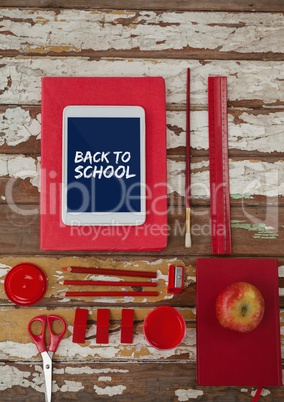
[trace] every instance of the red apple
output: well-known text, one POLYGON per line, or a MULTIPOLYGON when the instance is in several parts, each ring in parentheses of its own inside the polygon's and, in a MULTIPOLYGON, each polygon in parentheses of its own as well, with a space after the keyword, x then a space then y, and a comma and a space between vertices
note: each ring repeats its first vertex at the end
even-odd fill
POLYGON ((258 326, 262 319, 264 314, 265 306, 264 300, 260 291, 252 284, 245 282, 234 282, 228 286, 221 292, 219 294, 216 301, 216 315, 222 327, 243 333, 245 333, 252 331, 258 326))

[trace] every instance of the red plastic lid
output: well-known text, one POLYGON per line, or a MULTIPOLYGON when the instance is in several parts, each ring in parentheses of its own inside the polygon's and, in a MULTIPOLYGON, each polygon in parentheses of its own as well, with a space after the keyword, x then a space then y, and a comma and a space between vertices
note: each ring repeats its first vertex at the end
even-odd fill
POLYGON ((14 303, 21 306, 30 306, 35 304, 41 300, 44 295, 46 291, 47 285, 47 279, 45 273, 37 265, 30 263, 20 263, 12 268, 8 273, 5 278, 4 282, 4 286, 7 297, 14 303))
POLYGON ((153 346, 158 349, 170 349, 174 348, 180 344, 184 337, 185 333, 186 327, 184 319, 180 313, 174 308, 169 306, 162 306, 154 309, 149 313, 145 319, 143 327, 144 335, 149 344, 153 346))

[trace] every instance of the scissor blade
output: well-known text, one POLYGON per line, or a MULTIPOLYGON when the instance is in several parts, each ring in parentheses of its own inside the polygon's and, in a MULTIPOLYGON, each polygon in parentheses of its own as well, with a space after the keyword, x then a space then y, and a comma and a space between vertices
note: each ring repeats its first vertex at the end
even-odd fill
POLYGON ((51 402, 52 386, 52 360, 47 351, 41 353, 43 361, 43 367, 45 383, 45 401, 47 402, 51 402))

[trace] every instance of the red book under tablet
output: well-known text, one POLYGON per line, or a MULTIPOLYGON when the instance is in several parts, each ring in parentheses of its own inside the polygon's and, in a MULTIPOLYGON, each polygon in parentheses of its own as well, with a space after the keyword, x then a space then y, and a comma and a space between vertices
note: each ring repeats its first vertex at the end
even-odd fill
POLYGON ((226 258, 197 259, 197 381, 199 385, 218 386, 282 386, 282 376, 280 338, 279 298, 278 283, 278 263, 276 259, 226 258), (238 281, 249 282, 258 288, 262 294, 265 302, 265 312, 262 320, 258 327, 249 333, 238 333, 221 327, 216 317, 215 310, 215 301, 219 292, 233 282, 238 281))
POLYGON ((167 217, 166 117, 165 84, 163 77, 111 77, 107 78, 99 77, 44 77, 42 81, 42 126, 41 149, 41 220, 40 245, 42 250, 53 250, 140 251, 144 250, 153 251, 163 250, 166 246, 168 233, 167 217), (65 225, 62 220, 62 153, 64 147, 62 143, 62 121, 63 109, 68 106, 141 106, 145 112, 146 150, 146 212, 146 221, 140 226, 101 226, 91 225, 75 226, 65 225))

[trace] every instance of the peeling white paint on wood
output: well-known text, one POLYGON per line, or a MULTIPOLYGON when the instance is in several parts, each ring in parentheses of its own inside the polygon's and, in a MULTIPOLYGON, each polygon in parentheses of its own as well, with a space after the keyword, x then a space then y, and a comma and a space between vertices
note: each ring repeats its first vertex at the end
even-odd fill
MULTIPOLYGON (((166 282, 164 283, 168 283, 168 276, 167 274, 163 274, 158 268, 157 273, 157 280, 162 280, 166 282)), ((154 280, 153 281, 154 283, 154 280)))
POLYGON ((33 136, 39 139, 41 127, 40 126, 40 115, 37 115, 36 118, 31 117, 30 112, 20 107, 15 108, 7 108, 4 112, 0 112, 0 134, 4 133, 0 137, 0 146, 4 144, 11 146, 15 146, 21 143, 27 142, 29 138, 33 136))
MULTIPOLYGON (((233 198, 247 198, 259 195, 270 197, 284 196, 284 162, 281 160, 270 162, 258 160, 229 160, 230 176, 230 193, 233 198)), ((0 155, 0 176, 8 176, 12 178, 19 178, 24 179, 29 178, 32 185, 38 187, 40 178, 39 180, 40 163, 39 158, 26 157, 22 155, 0 155)), ((202 161, 191 164, 191 189, 192 197, 205 199, 209 198, 210 193, 209 188, 209 161, 202 161)), ((184 187, 185 179, 184 174, 185 166, 185 162, 168 159, 168 194, 176 193, 184 197, 184 187)), ((100 230, 109 230, 109 229, 94 228, 88 229, 93 231, 94 241, 100 230)), ((127 230, 127 228, 120 231, 127 230)))
MULTIPOLYGON (((36 371, 32 374, 28 371, 23 371, 9 365, 0 365, 0 374, 1 378, 0 385, 0 391, 4 391, 15 386, 20 386, 26 388, 30 387, 41 393, 45 393, 45 387, 43 370, 41 365, 36 366, 35 369, 36 371)), ((64 380, 64 385, 60 387, 58 385, 54 380, 53 382, 53 392, 77 392, 85 388, 84 387, 81 381, 77 381, 64 380)), ((54 369, 54 373, 59 374, 63 374, 58 372, 58 370, 54 369)))
POLYGON ((44 381, 42 372, 37 372, 32 375, 27 371, 22 371, 15 367, 8 365, 0 365, 0 374, 1 378, 0 385, 0 390, 3 391, 10 388, 14 386, 20 386, 26 388, 31 387, 40 392, 44 392, 44 381))
POLYGON ((103 388, 96 385, 94 385, 94 389, 98 396, 99 395, 107 395, 111 397, 114 396, 118 395, 122 395, 124 390, 128 389, 127 388, 126 386, 122 385, 108 386, 103 388))
MULTIPOLYGON (((255 114, 244 112, 238 115, 235 122, 235 116, 229 113, 228 118, 229 144, 229 149, 264 152, 284 152, 284 112, 259 113, 255 114)), ((33 136, 39 139, 40 135, 40 116, 39 114, 33 119, 28 111, 20 107, 9 108, 0 115, 0 130, 3 134, 0 138, 0 146, 6 143, 8 146, 14 146, 28 141, 33 136)), ((182 111, 167 111, 167 149, 174 149, 180 147, 185 147, 186 140, 185 135, 186 114, 182 111)), ((207 111, 191 111, 191 148, 208 150, 208 115, 207 111)))
POLYGON ((140 358, 150 360, 162 359, 166 359, 172 356, 186 355, 188 356, 188 360, 195 361, 196 355, 196 330, 193 328, 187 328, 185 336, 181 344, 177 348, 169 350, 159 350, 145 343, 145 337, 141 334, 135 334, 135 351, 140 353, 140 358))
POLYGON ((200 62, 196 60, 152 59, 127 59, 111 58, 95 60, 89 60, 83 57, 69 58, 42 58, 32 57, 28 59, 24 58, 5 58, 1 58, 0 72, 0 99, 2 103, 19 105, 24 104, 31 104, 38 105, 41 97, 41 78, 47 76, 163 76, 166 82, 167 96, 167 102, 171 104, 186 104, 186 68, 191 68, 191 105, 207 105, 207 80, 209 75, 224 75, 228 77, 228 101, 257 101, 264 104, 284 104, 284 78, 283 61, 237 61, 229 60, 200 62))
POLYGON ((99 378, 98 376, 98 381, 111 381, 112 379, 112 377, 108 376, 100 376, 99 378))
POLYGON ((0 283, 3 283, 4 282, 4 278, 10 269, 11 267, 5 264, 1 263, 0 264, 0 283))
MULTIPOLYGON (((284 152, 284 111, 265 113, 254 114, 246 112, 240 113, 235 121, 235 116, 228 111, 228 133, 229 149, 233 149, 243 151, 256 151, 265 153, 278 152, 284 152)), ((167 148, 172 149, 180 147, 185 147, 186 141, 185 127, 186 123, 186 116, 185 112, 173 112, 169 111, 167 114, 167 137, 168 141, 167 148)), ((208 150, 208 111, 191 111, 191 148, 199 150, 208 150)))
POLYGON ((67 51, 76 53, 85 50, 103 51, 112 50, 129 50, 133 49, 157 51, 166 50, 180 50, 188 48, 199 50, 201 48, 215 50, 221 53, 226 52, 253 53, 262 52, 284 52, 283 37, 284 32, 282 14, 252 13, 209 13, 187 12, 179 13, 171 12, 157 13, 153 11, 112 11, 66 10, 52 11, 46 10, 2 9, 1 31, 10 33, 2 36, 1 49, 6 50, 14 49, 24 53, 31 52, 46 53, 51 51, 57 53, 67 51))
POLYGON ((240 150, 255 151, 269 153, 274 151, 279 152, 284 152, 284 113, 280 112, 265 114, 260 114, 255 115, 245 112, 243 112, 238 118, 238 124, 234 124, 232 115, 228 114, 229 142, 229 149, 231 148, 240 150))
POLYGON ((278 267, 278 276, 280 277, 284 277, 284 265, 282 265, 278 267))
MULTIPOLYGON (((100 297, 91 298, 92 302, 95 303, 102 303, 106 305, 110 305, 116 303, 120 303, 125 304, 134 303, 136 299, 134 299, 136 298, 131 296, 119 297, 119 296, 114 299, 115 298, 105 297, 102 296, 100 297)), ((149 299, 147 298, 143 299, 140 302, 144 304, 149 302, 149 299)), ((60 302, 65 302, 63 303, 70 301, 70 299, 65 298, 60 302)), ((120 290, 128 290, 126 289, 120 288, 122 289, 120 290)))
POLYGON ((204 394, 205 393, 201 390, 187 389, 189 390, 183 389, 179 389, 175 391, 175 395, 178 397, 178 401, 181 402, 190 401, 188 400, 196 399, 204 394))
POLYGON ((40 158, 34 158, 22 155, 12 155, 0 154, 0 176, 7 176, 13 178, 17 178, 24 179, 29 178, 32 185, 38 187, 39 187, 40 162, 40 158))
POLYGON ((269 197, 274 197, 283 196, 284 192, 284 162, 280 161, 273 163, 255 160, 249 161, 245 160, 243 161, 238 161, 233 164, 230 164, 230 193, 233 195, 241 195, 245 197, 253 195, 265 195, 269 197))
MULTIPOLYGON (((259 195, 270 197, 284 196, 284 163, 281 159, 273 163, 259 160, 229 160, 230 178, 230 193, 232 198, 247 198, 259 195)), ((196 163, 192 163, 191 168, 191 187, 192 197, 197 198, 209 198, 210 193, 209 180, 209 161, 203 161, 196 163)), ((185 162, 180 162, 173 160, 168 160, 168 193, 170 194, 175 192, 184 197, 185 174, 184 176, 185 162)))
MULTIPOLYGON (((209 163, 208 161, 204 161, 200 162, 191 164, 191 196, 198 198, 205 198, 209 197, 209 173, 208 169, 209 163)), ((185 162, 168 159, 168 194, 176 193, 184 196, 185 190, 185 162)))
POLYGON ((79 391, 84 389, 82 382, 78 381, 63 380, 65 384, 59 388, 61 392, 79 392, 79 391))
MULTIPOLYGON (((38 352, 34 343, 30 342, 32 343, 25 344, 24 348, 22 343, 14 342, 8 340, 4 342, 0 342, 0 359, 5 360, 8 356, 11 358, 18 358, 26 360, 30 360, 33 356, 37 356, 38 358, 38 352)), ((3 322, 2 326, 6 325, 6 322, 3 322)), ((26 328, 23 329, 26 330, 26 328)))
POLYGON ((171 263, 178 260, 177 259, 175 256, 175 258, 167 259, 168 260, 162 259, 158 259, 153 261, 149 261, 145 260, 143 262, 149 266, 155 266, 167 263, 171 263))
MULTIPOLYGON (((183 111, 167 111, 167 117, 166 115, 167 125, 167 149, 174 149, 180 147, 185 147, 186 141, 186 113, 183 111)), ((190 115, 191 123, 191 147, 195 149, 208 149, 208 116, 207 111, 191 111, 190 115)))
POLYGON ((76 375, 85 374, 89 375, 98 374, 119 373, 126 374, 130 371, 126 369, 109 368, 106 368, 98 369, 87 366, 82 367, 76 366, 70 367, 72 366, 68 366, 64 369, 67 374, 76 375))
MULTIPOLYGON (((267 389, 263 388, 260 395, 263 396, 267 396, 271 394, 271 392, 267 389)), ((251 396, 254 397, 257 391, 258 390, 255 390, 251 392, 251 396)))
MULTIPOLYGON (((127 351, 128 358, 132 360, 148 360, 167 359, 173 356, 188 355, 188 359, 194 361, 196 354, 196 332, 194 328, 187 328, 184 339, 180 345, 172 350, 158 350, 147 344, 142 331, 142 326, 138 328, 134 336, 134 341, 133 345, 121 345, 120 330, 109 334, 109 343, 107 346, 103 344, 101 345, 96 343, 96 326, 92 325, 88 330, 86 334, 86 341, 84 346, 72 342, 72 337, 64 338, 61 342, 55 355, 55 359, 62 359, 76 361, 83 359, 97 358, 102 359, 125 359, 125 351, 127 351)), ((0 343, 0 359, 5 360, 10 359, 22 359, 29 362, 31 358, 41 360, 40 356, 33 342, 23 343, 8 340, 0 343)), ((108 369, 96 371, 90 368, 90 371, 84 371, 85 374, 94 374, 127 373, 127 371, 120 371, 108 369)), ((65 369, 70 374, 83 374, 79 367, 69 367, 65 369)), ((4 320, 3 326, 8 325, 4 320)))

